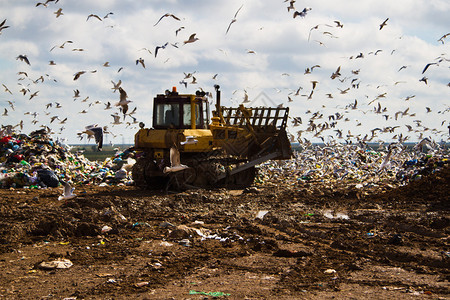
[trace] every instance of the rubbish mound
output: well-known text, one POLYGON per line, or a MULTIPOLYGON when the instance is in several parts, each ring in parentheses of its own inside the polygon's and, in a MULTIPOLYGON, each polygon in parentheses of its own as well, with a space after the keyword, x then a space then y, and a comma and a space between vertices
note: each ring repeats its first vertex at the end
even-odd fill
MULTIPOLYGON (((381 182, 397 186, 403 185, 440 170, 449 163, 449 150, 446 144, 439 145, 426 138, 412 147, 397 143, 392 143, 387 146, 380 144, 377 149, 365 144, 352 144, 328 143, 323 146, 315 145, 302 145, 302 151, 294 151, 294 156, 291 160, 265 162, 258 167, 259 174, 255 181, 255 185, 274 184, 281 180, 294 185, 314 184, 318 186, 325 185, 330 189, 343 181, 356 189, 377 188, 381 182)), ((115 185, 134 185, 131 176, 131 167, 135 162, 135 152, 130 148, 107 159, 103 163, 90 161, 78 152, 72 153, 69 146, 53 140, 45 129, 35 131, 28 135, 10 132, 6 135, 0 132, 0 188, 34 188, 57 187, 61 181, 69 181, 74 184, 115 185)))
POLYGON ((106 160, 102 163, 90 161, 78 152, 72 153, 69 146, 57 141, 53 141, 52 137, 43 129, 31 132, 29 135, 10 132, 9 134, 0 134, 0 188, 35 188, 58 187, 61 181, 70 181, 76 184, 94 184, 98 185, 119 184, 132 185, 130 169, 134 161, 134 151, 127 149, 106 160))
POLYGON ((399 143, 393 143, 387 146, 381 145, 373 148, 366 144, 346 144, 334 143, 323 146, 315 145, 308 145, 303 147, 302 151, 294 152, 294 158, 286 161, 269 161, 259 166, 259 173, 255 183, 261 185, 267 184, 277 185, 281 182, 287 182, 294 186, 306 186, 310 185, 325 186, 329 189, 339 186, 344 182, 350 187, 360 190, 368 188, 376 188, 388 184, 392 187, 401 186, 420 179, 424 176, 436 173, 449 165, 449 150, 446 144, 441 145, 431 142, 428 138, 415 145, 406 146, 399 143))

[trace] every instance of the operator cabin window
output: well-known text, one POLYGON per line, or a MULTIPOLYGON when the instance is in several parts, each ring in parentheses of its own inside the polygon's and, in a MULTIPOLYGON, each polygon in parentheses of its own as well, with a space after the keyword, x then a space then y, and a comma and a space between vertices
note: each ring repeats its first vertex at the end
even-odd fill
MULTIPOLYGON (((183 125, 189 127, 191 126, 191 104, 184 104, 183 107, 183 125)), ((201 119, 200 106, 197 102, 195 105, 195 118, 196 116, 195 123, 197 128, 200 128, 201 126, 201 119)))
POLYGON ((170 125, 177 127, 179 126, 179 108, 178 104, 157 104, 156 107, 157 114, 156 118, 157 122, 156 126, 172 126, 170 125))
POLYGON ((210 118, 209 115, 209 107, 207 101, 205 101, 202 106, 203 110, 203 116, 204 128, 208 128, 210 118))

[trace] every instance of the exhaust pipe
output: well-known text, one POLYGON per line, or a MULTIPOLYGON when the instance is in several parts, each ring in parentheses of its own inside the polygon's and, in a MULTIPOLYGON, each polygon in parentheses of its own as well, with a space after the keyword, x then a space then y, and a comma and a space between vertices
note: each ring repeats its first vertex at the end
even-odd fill
POLYGON ((214 84, 214 87, 216 91, 216 116, 220 116, 220 97, 221 93, 219 89, 220 89, 220 86, 216 84, 215 86, 214 84))

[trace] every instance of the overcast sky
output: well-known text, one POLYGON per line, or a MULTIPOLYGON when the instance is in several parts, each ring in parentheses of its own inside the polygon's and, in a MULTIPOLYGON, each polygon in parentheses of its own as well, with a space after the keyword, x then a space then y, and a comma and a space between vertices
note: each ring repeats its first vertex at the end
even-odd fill
POLYGON ((373 141, 393 141, 401 134, 412 142, 428 136, 437 141, 448 140, 450 96, 450 35, 450 2, 446 0, 390 0, 338 1, 334 0, 296 1, 288 12, 289 3, 282 0, 154 1, 104 0, 50 1, 45 5, 23 0, 0 0, 0 21, 6 20, 0 35, 0 102, 1 125, 16 125, 23 119, 23 132, 27 134, 47 124, 55 133, 54 138, 66 138, 69 143, 84 143, 76 135, 88 125, 107 126, 114 135, 108 135, 107 142, 132 143, 137 126, 129 115, 118 125, 114 125, 111 114, 120 113, 115 103, 119 101, 119 92, 114 92, 112 82, 122 81, 121 87, 126 91, 131 101, 129 111, 136 109, 133 117, 151 127, 153 96, 175 86, 183 93, 195 93, 199 88, 214 93, 214 84, 221 85, 223 106, 235 106, 242 102, 246 92, 253 107, 266 104, 290 107, 290 117, 301 117, 302 123, 295 126, 290 119, 289 132, 294 136, 320 142, 319 136, 344 142, 346 138, 362 138, 376 128, 373 141), (198 40, 192 43, 184 43, 194 32, 198 40), (192 83, 192 77, 185 79, 185 74, 192 73, 198 83, 192 83), (18 55, 26 55, 30 64, 18 59, 18 55), (294 17, 294 11, 301 12, 307 7, 306 14, 294 17), (80 71, 86 71, 76 81, 73 76, 80 71), (165 49, 160 48, 155 58, 155 48, 168 43, 165 49), (74 99, 74 90, 80 90, 80 97, 74 99), (107 102, 112 103, 112 109, 104 110, 107 102), (143 58, 145 68, 135 61, 143 58), (235 22, 226 31, 238 10, 235 22), (339 75, 333 79, 331 75, 339 69, 339 75), (57 18, 58 8, 63 13, 57 18), (174 15, 161 18, 166 13, 174 15))

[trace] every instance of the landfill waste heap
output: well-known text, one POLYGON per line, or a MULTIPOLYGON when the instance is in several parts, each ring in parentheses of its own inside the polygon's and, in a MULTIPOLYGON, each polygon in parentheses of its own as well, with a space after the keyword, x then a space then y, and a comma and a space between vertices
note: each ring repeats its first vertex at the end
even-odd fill
POLYGON ((438 144, 426 138, 413 146, 409 146, 399 143, 392 143, 388 145, 381 144, 373 147, 363 143, 355 144, 343 144, 335 142, 329 143, 324 146, 312 145, 311 143, 301 145, 302 151, 295 151, 293 159, 281 163, 270 161, 259 166, 259 175, 256 179, 256 183, 269 182, 274 185, 281 184, 287 184, 293 186, 302 186, 306 185, 325 186, 331 189, 343 184, 354 187, 358 190, 379 190, 386 184, 392 187, 405 185, 413 181, 419 180, 425 176, 436 173, 449 166, 449 150, 447 144, 438 144))
MULTIPOLYGON (((301 145, 302 151, 295 151, 293 159, 278 161, 268 161, 258 166, 258 174, 254 182, 255 185, 277 184, 300 185, 308 184, 325 185, 332 188, 338 184, 346 183, 358 189, 372 189, 382 183, 394 186, 404 185, 449 166, 449 151, 446 144, 441 145, 425 139, 409 149, 400 143, 393 143, 387 146, 382 145, 376 149, 364 144, 350 144, 330 143, 324 146, 312 145, 301 145)), ((28 135, 11 132, 7 134, 0 132, 0 188, 35 188, 58 187, 63 182, 71 182, 77 185, 134 185, 130 170, 135 162, 135 153, 131 147, 101 162, 90 161, 80 153, 72 153, 69 146, 53 140, 45 130, 37 130, 28 135)))
POLYGON ((132 180, 129 171, 134 161, 134 151, 127 149, 106 160, 102 163, 89 161, 80 153, 70 153, 70 147, 52 139, 45 130, 32 131, 29 135, 11 132, 0 134, 0 188, 35 188, 58 187, 61 181, 77 184, 116 185, 132 185, 132 180))

